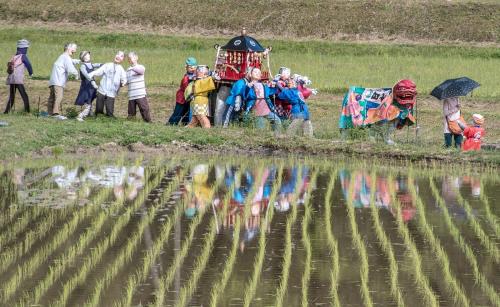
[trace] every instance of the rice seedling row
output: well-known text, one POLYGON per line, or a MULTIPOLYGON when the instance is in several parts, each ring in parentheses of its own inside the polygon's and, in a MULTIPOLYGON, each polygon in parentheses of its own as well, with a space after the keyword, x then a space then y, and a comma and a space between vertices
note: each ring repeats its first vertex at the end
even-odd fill
POLYGON ((495 306, 500 306, 500 297, 495 289, 487 280, 480 270, 478 262, 471 247, 466 243, 459 230, 452 220, 444 199, 440 195, 438 190, 432 178, 430 178, 429 182, 433 196, 442 211, 444 221, 448 229, 449 233, 452 237, 454 241, 464 254, 472 269, 473 275, 476 283, 478 283, 483 292, 486 294, 490 301, 495 306))
POLYGON ((482 181, 481 183, 481 191, 483 191, 480 195, 479 197, 484 209, 486 219, 494 231, 496 237, 500 239, 500 226, 497 217, 491 212, 490 205, 488 197, 485 192, 484 187, 482 181))
MULTIPOLYGON (((280 277, 279 285, 276 290, 274 307, 275 306, 279 307, 283 306, 283 302, 288 286, 288 280, 292 256, 292 227, 295 222, 297 218, 297 194, 295 194, 293 200, 291 203, 292 211, 287 219, 286 227, 285 246, 282 265, 282 271, 280 277)), ((300 168, 298 172, 296 185, 295 187, 295 191, 298 191, 301 181, 300 179, 302 175, 302 169, 300 168)))
POLYGON ((145 201, 151 190, 159 184, 165 172, 165 168, 159 169, 153 179, 147 181, 143 189, 128 208, 126 210, 114 223, 109 235, 96 244, 96 245, 91 251, 89 256, 85 258, 84 262, 81 264, 80 269, 63 284, 62 291, 56 301, 51 304, 53 306, 57 306, 66 305, 71 294, 75 288, 83 283, 90 272, 98 264, 109 247, 113 245, 118 238, 122 229, 128 224, 133 214, 145 201))
MULTIPOLYGON (((77 228, 78 225, 86 218, 99 208, 97 205, 90 205, 79 211, 74 211, 70 221, 64 224, 58 232, 52 236, 50 241, 23 263, 17 267, 16 272, 3 286, 2 296, 1 301, 8 301, 18 288, 18 287, 26 278, 30 277, 45 260, 64 243, 77 228)), ((100 198, 107 194, 110 191, 103 191, 97 195, 96 200, 103 201, 100 198)))
POLYGON ((468 201, 463 198, 459 190, 457 189, 455 190, 457 197, 457 199, 460 205, 465 209, 468 219, 469 224, 473 231, 475 236, 479 239, 480 243, 484 246, 487 252, 492 256, 494 261, 498 264, 500 263, 500 254, 498 249, 495 243, 491 241, 489 237, 483 229, 480 224, 476 216, 473 214, 472 209, 468 201))
MULTIPOLYGON (((396 210, 396 219, 398 232, 408 250, 409 257, 413 260, 414 278, 416 283, 417 289, 423 297, 423 301, 426 306, 433 306, 431 307, 439 306, 438 300, 435 294, 430 287, 428 279, 423 272, 422 267, 422 261, 419 253, 406 225, 403 220, 400 206, 402 206, 395 195, 394 188, 389 185, 389 191, 392 204, 393 203, 396 210)), ((392 181, 392 177, 389 177, 389 181, 392 181)))
POLYGON ((195 235, 195 233, 205 214, 207 210, 203 210, 192 220, 190 224, 187 238, 183 242, 181 249, 175 256, 170 267, 161 279, 159 285, 154 294, 155 299, 154 300, 153 305, 158 306, 164 306, 165 295, 173 280, 176 272, 180 267, 183 263, 186 256, 188 252, 195 235))
POLYGON ((273 218, 274 214, 274 210, 269 207, 273 205, 280 187, 281 185, 283 171, 283 167, 281 164, 278 172, 277 177, 273 183, 272 191, 269 200, 266 215, 261 227, 261 231, 259 239, 258 252, 254 264, 254 270, 251 278, 245 287, 245 292, 243 305, 246 307, 250 306, 258 285, 260 278, 265 257, 266 243, 266 233, 267 227, 271 222, 273 218))
POLYGON ((211 221, 209 228, 209 233, 205 235, 203 239, 204 245, 200 255, 196 260, 194 271, 190 274, 190 278, 187 282, 181 289, 178 296, 178 300, 175 306, 185 306, 187 305, 192 294, 196 288, 199 279, 204 271, 213 248, 213 247, 217 232, 216 221, 215 216, 211 221))
MULTIPOLYGON (((89 299, 85 304, 85 306, 98 306, 103 291, 111 284, 118 273, 131 259, 136 250, 143 235, 145 229, 151 222, 155 216, 158 208, 158 206, 152 206, 148 211, 145 218, 142 218, 131 238, 127 240, 126 246, 119 251, 114 261, 108 267, 111 269, 106 270, 104 276, 96 282, 96 286, 94 287, 94 291, 89 299)), ((184 172, 181 172, 178 177, 171 181, 167 189, 164 190, 157 203, 158 205, 163 203, 170 198, 173 192, 178 188, 180 181, 184 176, 184 172)))
MULTIPOLYGON (((370 208, 372 219, 374 226, 375 232, 379 245, 387 258, 389 263, 389 277, 391 292, 394 301, 398 307, 404 307, 405 305, 402 293, 398 283, 399 277, 399 271, 398 266, 392 246, 391 241, 384 231, 382 224, 379 217, 379 213, 377 208, 375 205, 375 199, 376 183, 377 182, 373 181, 370 191, 370 208)), ((376 178, 374 173, 371 178, 376 178)))
MULTIPOLYGON (((234 227, 233 239, 230 252, 220 278, 217 281, 215 285, 211 288, 210 306, 214 307, 218 306, 218 301, 220 296, 223 292, 231 275, 236 259, 238 252, 238 248, 240 235, 241 219, 238 215, 235 222, 234 227)), ((228 205, 230 199, 234 189, 234 184, 232 184, 227 193, 224 199, 223 210, 222 219, 227 215, 228 205)))
POLYGON ((361 262, 360 270, 361 290, 361 295, 365 306, 373 306, 368 284, 369 278, 369 269, 368 256, 363 242, 358 230, 355 215, 355 208, 352 202, 354 195, 354 185, 355 187, 354 177, 352 177, 350 182, 348 195, 347 200, 347 206, 348 216, 350 224, 354 246, 356 249, 361 262))
POLYGON ((337 172, 335 169, 330 175, 330 178, 328 183, 325 197, 324 201, 325 213, 326 234, 331 255, 331 266, 332 266, 330 274, 330 292, 332 299, 332 306, 337 307, 341 306, 338 293, 339 275, 340 270, 339 259, 338 242, 335 237, 332 230, 331 211, 332 202, 331 201, 333 190, 334 189, 337 172))
POLYGON ((450 265, 450 261, 439 240, 434 234, 432 229, 427 222, 425 214, 425 208, 420 197, 418 195, 413 180, 409 180, 409 185, 408 185, 413 201, 416 205, 417 213, 418 217, 419 229, 426 241, 431 247, 432 250, 437 258, 439 268, 440 267, 444 277, 444 280, 455 304, 459 304, 461 306, 470 306, 470 303, 461 285, 453 274, 450 265))
POLYGON ((50 211, 48 216, 41 222, 31 229, 28 230, 22 239, 19 238, 15 244, 6 248, 0 255, 0 274, 6 271, 9 267, 11 265, 29 252, 34 244, 50 234, 50 230, 56 225, 56 221, 69 215, 70 210, 65 208, 64 212, 55 211, 57 212, 50 211))
POLYGON ((304 210, 305 208, 304 216, 302 224, 302 240, 306 253, 305 267, 302 280, 302 306, 308 306, 308 296, 309 282, 311 274, 312 249, 310 239, 308 232, 308 228, 311 221, 310 198, 311 200, 311 190, 316 184, 317 173, 315 172, 312 176, 311 180, 309 184, 309 189, 307 195, 307 197, 304 201, 304 210))
MULTIPOLYGON (((115 304, 117 306, 131 306, 132 304, 133 295, 138 285, 146 280, 150 270, 157 258, 166 242, 167 242, 174 224, 180 217, 182 211, 179 207, 185 204, 181 201, 179 205, 175 207, 173 214, 167 218, 167 221, 162 225, 158 238, 154 242, 149 250, 146 251, 139 269, 137 269, 135 273, 131 274, 126 284, 126 296, 120 301, 115 304)), ((183 176, 179 176, 180 179, 183 176)))

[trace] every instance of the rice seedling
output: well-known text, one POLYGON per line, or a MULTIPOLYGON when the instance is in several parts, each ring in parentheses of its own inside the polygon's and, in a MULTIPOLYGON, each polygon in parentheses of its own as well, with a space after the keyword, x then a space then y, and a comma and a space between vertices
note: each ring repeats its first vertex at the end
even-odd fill
POLYGON ((444 279, 453 300, 455 304, 459 304, 461 306, 470 306, 470 303, 461 285, 453 274, 450 267, 450 261, 439 240, 434 234, 432 229, 427 222, 425 214, 425 207, 422 202, 415 187, 411 172, 409 174, 409 182, 408 187, 412 197, 413 202, 416 204, 418 218, 419 228, 420 231, 436 256, 444 277, 444 279))
POLYGON ((311 195, 310 190, 315 186, 316 182, 317 173, 312 175, 309 187, 307 198, 304 202, 304 206, 305 210, 304 216, 302 224, 302 240, 306 253, 305 267, 302 279, 302 306, 308 306, 308 294, 309 282, 311 273, 311 269, 312 249, 310 241, 310 237, 308 233, 308 228, 311 221, 310 203, 311 195))
MULTIPOLYGON (((297 198, 297 193, 291 203, 292 211, 287 219, 286 226, 285 247, 283 257, 282 267, 282 271, 280 277, 279 285, 276 291, 275 297, 275 301, 274 306, 281 307, 283 304, 284 297, 286 293, 288 285, 288 280, 291 262, 292 252, 292 227, 295 222, 297 218, 297 206, 296 202, 297 198)), ((298 191, 301 182, 302 172, 302 168, 299 168, 296 185, 294 191, 298 191)))
MULTIPOLYGON (((152 221, 157 211, 158 206, 152 206, 149 210, 145 218, 142 218, 137 228, 133 233, 132 237, 128 239, 126 246, 119 251, 114 261, 108 267, 111 269, 106 270, 104 276, 98 280, 91 297, 86 303, 85 306, 98 306, 103 291, 111 284, 118 273, 123 267, 125 265, 130 261, 133 254, 136 250, 143 235, 145 229, 152 221)), ((163 203, 171 197, 172 193, 178 188, 180 181, 184 176, 184 172, 181 172, 178 177, 171 181, 168 187, 164 190, 157 203, 158 204, 163 203)))
POLYGON ((477 217, 473 214, 472 209, 467 200, 464 199, 458 189, 455 189, 456 196, 459 204, 465 209, 468 219, 469 224, 473 231, 475 235, 479 240, 481 244, 485 247, 486 251, 491 255, 494 261, 498 264, 500 263, 500 254, 495 242, 492 242, 488 235, 486 233, 481 226, 477 217))
POLYGON ((500 306, 500 298, 494 287, 490 285, 486 278, 479 269, 479 265, 472 248, 465 241, 456 225, 455 225, 444 200, 441 196, 435 184, 434 180, 431 176, 429 179, 429 183, 433 196, 442 212, 443 219, 448 229, 449 233, 452 237, 454 241, 462 251, 472 269, 473 275, 475 280, 479 285, 482 291, 486 294, 490 301, 495 306, 500 306))
MULTIPOLYGON (((135 273, 131 274, 126 284, 126 294, 121 301, 117 302, 114 306, 131 306, 133 295, 137 285, 145 281, 148 275, 150 270, 168 239, 174 224, 180 217, 182 211, 183 201, 175 207, 174 213, 166 219, 168 220, 163 225, 157 238, 152 245, 151 249, 146 251, 140 267, 135 273)), ((180 179, 182 176, 178 176, 180 179)))
POLYGON ((210 224, 209 229, 209 233, 204 236, 204 245, 202 250, 196 261, 195 267, 193 271, 190 276, 190 278, 187 282, 187 284, 182 287, 178 296, 178 299, 175 306, 185 306, 187 305, 192 294, 196 288, 199 279, 204 271, 209 259, 210 255, 212 252, 213 247, 217 232, 216 222, 215 217, 213 217, 210 224))
MULTIPOLYGON (((50 241, 23 263, 19 266, 14 274, 4 285, 1 300, 5 302, 9 300, 19 287, 23 280, 31 276, 36 270, 56 249, 62 245, 77 228, 77 227, 88 215, 97 210, 97 206, 87 206, 82 210, 73 212, 70 221, 64 224, 61 229, 52 236, 50 241)), ((109 191, 104 190, 96 196, 96 200, 103 201, 100 198, 109 193, 109 191)))
POLYGON ((355 186, 354 177, 352 176, 349 187, 348 197, 346 198, 348 212, 348 216, 350 223, 352 235, 352 239, 355 247, 358 253, 361 263, 360 269, 361 289, 361 293, 363 300, 364 306, 373 306, 370 293, 368 284, 369 278, 369 271, 368 256, 361 236, 359 233, 355 217, 355 208, 352 202, 354 195, 354 188, 355 186))
POLYGON ((107 249, 114 244, 123 228, 128 224, 133 214, 145 201, 149 192, 160 183, 161 179, 165 173, 165 168, 160 168, 160 169, 153 178, 147 181, 143 189, 126 210, 114 223, 109 235, 96 244, 96 245, 91 251, 89 256, 85 258, 84 262, 81 266, 81 269, 72 276, 63 284, 62 291, 56 301, 51 304, 53 306, 57 306, 66 305, 71 294, 77 286, 81 285, 94 267, 99 263, 107 249))
POLYGON ((281 164, 278 171, 277 177, 273 183, 272 191, 269 199, 268 206, 265 218, 261 226, 261 230, 259 240, 258 253, 255 259, 254 264, 254 270, 251 278, 245 287, 244 301, 243 304, 246 307, 250 306, 256 291, 264 263, 266 246, 266 231, 267 227, 271 222, 274 215, 274 210, 269 208, 274 204, 278 192, 281 185, 283 169, 283 165, 281 164))
MULTIPOLYGON (((188 253, 191 244, 194 238, 195 232, 197 228, 201 222, 207 210, 203 210, 192 220, 190 224, 187 238, 185 238, 180 251, 176 253, 175 257, 172 262, 172 264, 165 274, 160 280, 159 285, 154 294, 155 300, 153 305, 160 306, 164 305, 165 294, 172 282, 174 278, 177 271, 183 263, 185 258, 188 253)), ((217 186, 219 182, 217 181, 213 186, 217 186)))
MULTIPOLYGON (((239 240, 240 236, 241 220, 240 216, 238 215, 235 222, 234 226, 233 239, 230 252, 223 270, 221 277, 211 289, 210 306, 214 307, 218 306, 219 297, 223 292, 228 282, 232 272, 236 259, 238 252, 239 240)), ((228 206, 232 193, 233 195, 234 185, 233 183, 228 190, 224 199, 223 205, 222 218, 224 218, 227 214, 228 206)))
POLYGON ((326 232, 329 248, 332 255, 331 260, 331 264, 330 281, 331 279, 330 291, 332 298, 332 305, 335 307, 339 307, 341 306, 338 293, 339 273, 340 272, 339 259, 338 242, 334 236, 332 231, 331 210, 331 200, 332 194, 335 184, 335 180, 337 175, 337 171, 335 170, 330 174, 330 178, 328 184, 324 201, 325 212, 325 216, 326 232))
MULTIPOLYGON (((389 267, 391 294, 395 303, 396 303, 398 307, 402 307, 405 305, 404 302, 403 297, 398 281, 399 277, 398 266, 392 246, 392 244, 389 238, 386 234, 380 221, 378 209, 375 205, 376 182, 374 179, 370 188, 370 205, 372 220, 374 224, 375 233, 378 239, 378 243, 385 254, 387 259, 389 263, 389 267)), ((376 178, 376 174, 374 170, 371 176, 372 178, 376 178)))
MULTIPOLYGON (((408 255, 413 260, 414 278, 416 283, 417 289, 423 297, 423 301, 425 305, 435 307, 440 305, 435 294, 430 287, 428 279, 423 272, 422 267, 422 261, 419 253, 407 227, 402 219, 401 205, 395 194, 394 187, 389 184, 389 193, 396 212, 396 217, 397 227, 399 235, 403 240, 408 249, 408 255)), ((389 176, 389 182, 392 182, 392 176, 389 176)))
POLYGON ((499 225, 497 217, 491 212, 490 205, 488 197, 485 192, 483 180, 481 180, 481 191, 482 191, 479 197, 484 209, 485 215, 485 216, 491 227, 492 227, 497 238, 500 238, 500 225, 499 225))

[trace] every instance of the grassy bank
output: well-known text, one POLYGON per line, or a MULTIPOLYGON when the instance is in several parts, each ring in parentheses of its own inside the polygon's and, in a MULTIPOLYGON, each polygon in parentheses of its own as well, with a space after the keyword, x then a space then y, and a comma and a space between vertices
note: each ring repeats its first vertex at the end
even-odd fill
MULTIPOLYGON (((18 38, 25 37, 31 40, 30 57, 35 70, 35 78, 26 80, 26 87, 31 100, 31 109, 36 112, 40 100, 40 110, 46 110, 46 101, 48 96, 47 81, 52 63, 61 51, 62 43, 73 40, 80 44, 80 50, 91 49, 95 62, 107 62, 117 49, 136 50, 147 68, 147 84, 154 124, 150 125, 122 120, 90 119, 84 123, 70 121, 62 123, 29 115, 0 115, 0 119, 10 122, 10 127, 0 128, 0 159, 6 159, 15 155, 25 157, 44 148, 54 149, 58 152, 72 152, 76 148, 89 148, 112 142, 125 146, 139 141, 147 145, 172 146, 172 141, 178 141, 219 151, 223 148, 244 150, 248 148, 267 152, 318 153, 355 152, 388 156, 400 156, 418 159, 428 157, 491 161, 500 160, 497 153, 462 154, 442 149, 442 132, 441 103, 425 94, 441 80, 458 75, 467 75, 479 81, 483 86, 462 102, 465 119, 475 111, 486 116, 487 142, 500 143, 500 112, 497 101, 500 96, 500 78, 497 73, 500 69, 500 52, 490 47, 337 43, 314 41, 291 41, 275 40, 263 42, 274 46, 273 69, 288 64, 293 70, 310 76, 321 94, 309 100, 316 140, 296 139, 275 139, 269 131, 262 133, 250 127, 206 131, 167 127, 163 125, 174 107, 174 95, 183 70, 183 59, 189 55, 194 55, 203 63, 211 63, 214 55, 213 44, 225 42, 228 38, 200 38, 157 35, 93 33, 73 31, 2 27, 0 33, 0 61, 7 62, 18 38), (400 145, 394 148, 368 143, 366 130, 356 131, 354 140, 342 144, 337 127, 342 95, 349 85, 363 85, 369 87, 391 86, 397 79, 409 77, 417 81, 419 93, 418 112, 420 131, 416 140, 414 128, 397 131, 395 139, 400 145)), ((65 91, 64 110, 72 107, 79 88, 79 82, 70 80, 65 91)), ((126 89, 122 90, 116 101, 115 114, 121 118, 127 117, 126 89)), ((3 85, 0 89, 0 107, 3 112, 9 89, 3 85)), ((23 109, 19 96, 16 103, 16 113, 23 109)), ((0 78, 5 78, 5 72, 0 69, 0 78)))
MULTIPOLYGON (((367 130, 357 130, 351 140, 342 143, 337 126, 341 96, 321 95, 309 101, 315 132, 315 139, 297 138, 275 138, 270 130, 263 131, 257 130, 251 126, 225 129, 218 128, 207 130, 165 126, 164 122, 169 115, 173 107, 172 99, 175 87, 151 88, 154 93, 150 99, 154 123, 146 124, 138 120, 134 121, 126 120, 126 105, 123 96, 117 102, 115 111, 119 119, 91 118, 82 123, 72 120, 62 122, 51 119, 16 113, 12 115, 0 115, 0 119, 9 122, 10 126, 0 128, 0 160, 8 160, 14 157, 28 157, 34 154, 93 153, 99 149, 110 149, 105 144, 112 142, 119 147, 111 146, 111 152, 125 147, 139 142, 166 155, 189 152, 222 153, 236 153, 249 152, 266 154, 335 155, 340 153, 353 154, 383 158, 399 158, 417 160, 475 161, 500 163, 500 152, 484 151, 480 153, 463 153, 442 148, 442 128, 440 112, 435 111, 439 106, 439 102, 429 99, 421 99, 419 107, 419 138, 415 138, 415 128, 404 129, 396 132, 395 139, 398 145, 394 147, 368 142, 367 130)), ((472 111, 484 113, 487 119, 487 142, 500 142, 500 111, 496 108, 491 108, 491 101, 464 101, 464 117, 469 118, 472 111)), ((39 85, 38 94, 46 96, 45 82, 31 80, 31 85, 39 85)), ((68 96, 76 95, 77 87, 74 81, 68 90, 68 96)))
POLYGON ((269 35, 293 37, 339 38, 396 38, 442 40, 479 41, 499 42, 500 34, 500 4, 493 0, 453 0, 379 0, 363 1, 341 0, 257 1, 217 0, 182 2, 169 0, 131 1, 126 3, 116 0, 105 1, 98 4, 59 0, 27 0, 21 4, 15 0, 4 0, 0 5, 0 19, 10 21, 46 21, 54 22, 69 21, 84 24, 104 24, 115 23, 122 27, 153 28, 165 28, 186 33, 201 33, 237 32, 244 26, 256 30, 253 32, 269 35))
MULTIPOLYGON (((271 59, 272 70, 275 74, 279 66, 289 66, 293 71, 309 76, 313 82, 313 86, 330 93, 344 93, 350 85, 370 87, 391 86, 401 78, 411 78, 417 83, 420 94, 427 94, 436 85, 445 79, 466 75, 480 82, 483 86, 473 93, 477 97, 500 97, 500 77, 497 72, 500 71, 500 50, 494 47, 480 47, 441 45, 363 44, 342 42, 312 41, 261 40, 262 45, 272 45, 274 49, 271 59)), ((95 62, 106 62, 111 61, 116 50, 120 49, 137 51, 140 57, 140 61, 146 65, 148 86, 177 85, 182 74, 184 59, 188 56, 196 56, 200 63, 212 64, 215 56, 214 43, 224 44, 230 39, 230 35, 218 38, 186 37, 134 33, 128 34, 116 34, 82 31, 0 26, 0 60, 6 63, 15 50, 15 42, 22 37, 29 39, 32 43, 29 53, 37 79, 48 79, 53 62, 61 52, 65 42, 76 41, 80 50, 91 50, 95 62)), ((3 68, 0 72, 0 79, 6 75, 3 68)))

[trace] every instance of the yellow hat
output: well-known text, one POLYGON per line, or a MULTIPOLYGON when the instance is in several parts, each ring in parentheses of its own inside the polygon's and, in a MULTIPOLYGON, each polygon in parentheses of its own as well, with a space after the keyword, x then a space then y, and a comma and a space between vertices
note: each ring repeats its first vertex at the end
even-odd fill
POLYGON ((484 117, 482 115, 478 114, 474 114, 472 115, 473 121, 474 123, 478 125, 480 125, 484 124, 484 117))

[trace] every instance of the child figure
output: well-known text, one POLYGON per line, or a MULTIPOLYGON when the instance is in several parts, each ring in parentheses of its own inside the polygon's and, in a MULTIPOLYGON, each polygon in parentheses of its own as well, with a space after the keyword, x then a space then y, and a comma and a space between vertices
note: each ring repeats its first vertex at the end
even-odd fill
POLYGON ((278 133, 281 126, 281 119, 276 115, 274 106, 270 99, 270 95, 274 94, 274 90, 265 85, 261 81, 261 71, 257 68, 252 68, 250 75, 252 80, 248 84, 249 89, 245 98, 246 104, 245 116, 249 113, 251 109, 254 109, 254 113, 256 117, 257 128, 262 129, 265 127, 265 121, 266 119, 272 123, 272 129, 278 133))
POLYGON ((465 127, 464 132, 463 130, 463 135, 466 139, 462 147, 462 151, 479 151, 481 148, 481 138, 485 135, 485 131, 483 127, 484 121, 484 117, 479 114, 473 114, 472 116, 474 125, 472 126, 465 127))
POLYGON ((290 117, 292 121, 289 126, 286 133, 290 136, 297 134, 299 128, 303 128, 302 129, 304 136, 309 137, 313 137, 313 127, 311 122, 309 113, 307 105, 302 94, 297 87, 297 85, 294 80, 290 80, 287 88, 282 87, 279 83, 276 84, 281 92, 278 94, 278 98, 290 104, 291 108, 291 113, 290 117))
POLYGON ((91 63, 91 53, 88 51, 82 51, 80 54, 80 59, 82 63, 80 67, 80 75, 81 83, 79 92, 75 101, 75 105, 83 106, 83 110, 77 115, 77 120, 81 122, 91 113, 92 106, 92 102, 95 100, 98 87, 96 83, 88 74, 101 66, 101 64, 97 63, 91 63))
POLYGON ((176 93, 176 102, 174 110, 171 116, 168 121, 168 124, 173 125, 178 125, 180 120, 185 124, 189 123, 191 119, 190 108, 189 102, 186 102, 184 95, 186 89, 188 85, 191 81, 195 80, 196 76, 196 72, 197 60, 192 57, 188 57, 185 62, 186 66, 185 67, 186 72, 183 77, 180 84, 179 88, 176 93))
POLYGON ((204 128, 210 128, 211 126, 208 117, 209 113, 208 104, 208 94, 215 89, 215 84, 212 77, 209 74, 208 66, 204 65, 198 65, 196 71, 196 80, 191 82, 186 89, 185 97, 192 97, 191 104, 192 119, 191 120, 187 127, 192 128, 199 125, 204 128))
MULTIPOLYGON (((279 72, 274 78, 273 81, 276 85, 278 90, 277 94, 279 93, 281 88, 288 88, 290 80, 291 70, 286 67, 280 67, 279 72)), ((275 106, 277 115, 282 119, 288 119, 291 114, 291 105, 285 101, 279 98, 279 96, 277 95, 275 101, 275 106)))

